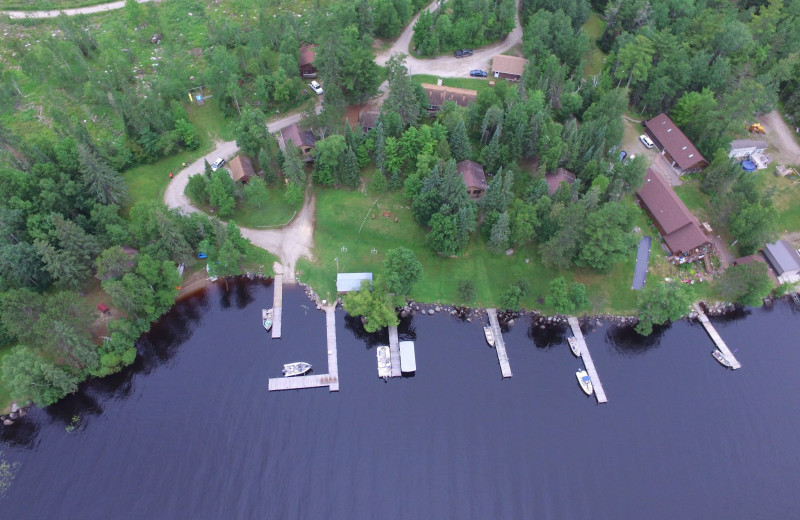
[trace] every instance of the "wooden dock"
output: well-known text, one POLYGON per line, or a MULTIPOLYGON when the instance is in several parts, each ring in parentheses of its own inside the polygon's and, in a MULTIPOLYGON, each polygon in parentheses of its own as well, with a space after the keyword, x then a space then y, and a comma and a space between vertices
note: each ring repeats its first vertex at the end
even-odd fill
POLYGON ((391 362, 391 377, 401 377, 401 363, 398 334, 397 326, 389 326, 389 343, 391 362))
POLYGON ((741 368, 741 365, 735 357, 709 320, 698 303, 694 303, 693 306, 698 315, 698 318, 704 327, 708 334, 712 339, 716 346, 730 362, 732 370, 741 368))
POLYGON ((587 372, 592 382, 593 392, 597 400, 598 404, 606 403, 607 399, 598 374, 596 370, 587 345, 581 330, 579 322, 576 317, 568 317, 568 322, 571 327, 587 372))
POLYGON ((272 337, 273 339, 277 339, 281 337, 282 298, 283 275, 276 272, 273 284, 274 286, 273 316, 272 337))
POLYGON ((487 310, 487 312, 492 330, 495 340, 495 347, 503 378, 508 378, 512 377, 512 374, 499 323, 497 317, 496 309, 492 308, 487 310))
POLYGON ((327 351, 328 365, 328 373, 324 374, 303 376, 275 378, 270 378, 268 382, 269 391, 291 390, 298 389, 322 387, 328 386, 331 392, 339 391, 338 366, 335 321, 335 304, 325 308, 326 318, 327 351))

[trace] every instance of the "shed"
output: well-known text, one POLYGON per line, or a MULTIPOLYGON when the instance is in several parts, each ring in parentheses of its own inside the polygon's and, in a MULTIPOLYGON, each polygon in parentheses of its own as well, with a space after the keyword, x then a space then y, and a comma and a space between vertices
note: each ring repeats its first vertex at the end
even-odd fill
POLYGON ((574 184, 576 178, 574 174, 564 168, 557 168, 554 173, 547 173, 545 176, 545 180, 548 185, 550 195, 553 195, 563 181, 570 185, 574 184))
POLYGON ((765 245, 763 252, 773 270, 777 276, 779 283, 787 283, 800 281, 800 254, 794 249, 790 243, 784 240, 780 240, 774 243, 765 245))
POLYGON ((415 351, 414 346, 414 342, 410 341, 400 341, 399 345, 401 361, 401 371, 404 373, 412 373, 416 371, 415 351))
POLYGON ((525 67, 528 63, 528 59, 513 56, 499 55, 495 55, 492 61, 492 67, 493 77, 506 79, 512 81, 516 81, 520 79, 524 72, 525 67))
POLYGON ((359 116, 359 125, 364 132, 367 132, 376 126, 378 120, 380 115, 378 111, 371 111, 363 111, 359 116))
POLYGON ((461 176, 467 188, 468 193, 472 199, 479 199, 484 195, 485 191, 488 187, 483 167, 479 164, 470 160, 465 160, 457 163, 457 169, 461 176))
POLYGON ((371 272, 365 273, 337 273, 337 292, 343 293, 346 292, 357 291, 361 288, 361 281, 368 280, 370 285, 370 290, 372 287, 373 276, 371 272))
POLYGON ((680 175, 701 170, 708 165, 708 161, 704 158, 693 144, 666 114, 662 113, 645 122, 645 132, 651 139, 656 147, 667 160, 675 171, 680 175))
POLYGON ((477 98, 477 91, 475 90, 422 83, 421 85, 428 98, 429 102, 428 111, 437 111, 447 101, 451 101, 460 106, 465 107, 475 102, 477 98))
POLYGON ((97 305, 97 309, 102 313, 104 314, 108 312, 110 310, 108 306, 103 303, 98 303, 97 305))
POLYGON ((234 182, 239 182, 246 183, 255 173, 250 157, 243 155, 238 155, 232 159, 229 164, 230 172, 234 182))
POLYGON ((317 78, 317 69, 314 64, 316 53, 316 45, 310 44, 312 45, 302 45, 300 49, 299 64, 300 74, 302 78, 317 78))

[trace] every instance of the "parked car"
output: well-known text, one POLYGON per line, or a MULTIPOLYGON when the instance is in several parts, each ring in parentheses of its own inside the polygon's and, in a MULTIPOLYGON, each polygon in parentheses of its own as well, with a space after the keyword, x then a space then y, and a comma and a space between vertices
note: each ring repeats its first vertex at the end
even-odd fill
POLYGON ((454 56, 457 58, 467 57, 473 55, 473 51, 470 49, 462 49, 454 51, 454 56))
POLYGON ((621 162, 624 161, 627 156, 627 152, 624 150, 622 150, 619 154, 619 159, 621 162))
POLYGON ((211 165, 212 172, 213 171, 215 171, 222 167, 225 163, 225 159, 220 157, 215 160, 211 165))
POLYGON ((320 95, 324 93, 324 91, 321 85, 315 80, 313 80, 309 85, 310 88, 318 95, 320 95))
POLYGON ((483 70, 477 69, 475 69, 470 71, 470 76, 475 77, 486 77, 488 76, 488 72, 483 70))
POLYGON ((650 149, 654 147, 654 143, 652 141, 647 135, 643 134, 639 136, 639 139, 646 148, 650 149))

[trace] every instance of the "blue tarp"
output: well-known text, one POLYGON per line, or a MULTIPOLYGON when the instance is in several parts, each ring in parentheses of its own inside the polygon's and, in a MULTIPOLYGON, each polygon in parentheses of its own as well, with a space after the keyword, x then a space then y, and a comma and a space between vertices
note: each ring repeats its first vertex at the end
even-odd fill
POLYGON ((749 160, 745 160, 742 162, 742 166, 745 171, 751 172, 756 170, 756 164, 753 162, 749 160))
POLYGON ((637 257, 632 285, 632 289, 637 290, 641 290, 645 284, 650 252, 651 242, 651 237, 645 235, 640 241, 638 246, 637 257))

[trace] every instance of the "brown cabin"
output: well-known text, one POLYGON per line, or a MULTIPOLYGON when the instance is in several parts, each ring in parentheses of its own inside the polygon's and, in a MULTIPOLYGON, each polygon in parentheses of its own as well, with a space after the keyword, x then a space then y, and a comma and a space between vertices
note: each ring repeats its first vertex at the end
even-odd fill
POLYGON ((461 175, 470 197, 476 200, 482 198, 488 186, 483 167, 479 164, 470 160, 465 160, 457 163, 457 169, 461 175))
POLYGON ((675 171, 680 175, 701 170, 709 164, 693 144, 666 114, 662 113, 645 122, 645 132, 652 141, 655 146, 667 160, 675 171))
POLYGON ((528 62, 527 59, 513 56, 499 55, 495 55, 492 61, 492 70, 494 78, 500 78, 512 81, 518 81, 521 77, 523 75, 525 67, 528 62))
MULTIPOLYGON (((281 130, 281 135, 284 143, 290 140, 300 149, 302 160, 306 162, 314 161, 313 152, 316 141, 316 139, 310 130, 301 130, 297 124, 294 123, 289 126, 281 130)), ((285 149, 285 144, 281 147, 285 149)))
POLYGON ((302 78, 317 78, 317 69, 314 64, 316 53, 316 44, 302 45, 300 49, 299 66, 300 74, 302 78))
POLYGON ((477 97, 477 91, 475 90, 422 83, 421 85, 427 96, 429 101, 428 111, 438 111, 446 101, 451 101, 460 106, 465 107, 476 101, 477 97))
POLYGON ((256 174, 250 157, 243 155, 238 155, 230 161, 229 166, 230 172, 234 182, 238 182, 247 183, 250 178, 256 174))

